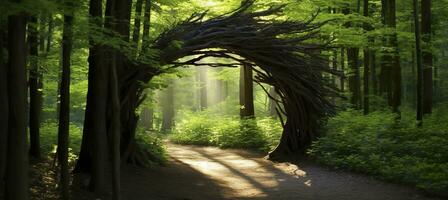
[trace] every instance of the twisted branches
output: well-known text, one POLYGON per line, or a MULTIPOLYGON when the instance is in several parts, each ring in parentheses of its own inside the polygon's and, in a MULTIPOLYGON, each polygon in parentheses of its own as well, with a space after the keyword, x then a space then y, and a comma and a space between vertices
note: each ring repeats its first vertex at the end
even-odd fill
POLYGON ((247 11, 253 4, 254 0, 248 0, 243 3, 241 7, 232 12, 210 19, 205 19, 207 12, 196 13, 186 20, 160 35, 151 48, 160 51, 158 61, 163 65, 171 65, 175 67, 190 65, 197 66, 206 65, 214 67, 222 66, 229 67, 235 67, 241 65, 250 65, 257 73, 255 79, 256 83, 264 83, 274 86, 279 95, 282 106, 278 106, 278 111, 285 114, 287 118, 284 127, 284 131, 280 145, 271 155, 282 154, 301 151, 309 145, 312 139, 316 137, 315 133, 320 119, 332 113, 333 105, 327 100, 327 96, 335 93, 333 88, 324 80, 322 73, 339 74, 329 68, 326 60, 320 57, 321 51, 326 49, 326 45, 319 45, 319 28, 326 22, 314 23, 317 13, 308 20, 303 22, 299 21, 264 20, 268 17, 273 18, 281 15, 285 5, 276 6, 265 10, 254 12, 247 11), (232 60, 232 63, 225 62, 205 63, 200 61, 208 57, 218 57, 232 60), (190 58, 185 61, 178 60, 185 57, 190 58), (176 48, 175 43, 182 44, 176 48))

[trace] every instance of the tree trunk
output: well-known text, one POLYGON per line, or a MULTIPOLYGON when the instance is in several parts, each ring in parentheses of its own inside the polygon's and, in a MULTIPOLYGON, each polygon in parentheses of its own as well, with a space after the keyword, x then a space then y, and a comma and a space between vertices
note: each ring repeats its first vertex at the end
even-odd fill
POLYGON ((345 78, 346 80, 345 73, 345 49, 343 48, 341 48, 341 61, 340 59, 341 65, 341 71, 343 74, 344 75, 340 77, 340 88, 341 92, 345 92, 345 78))
POLYGON ((423 102, 423 114, 429 114, 432 112, 433 96, 433 55, 430 48, 432 31, 431 24, 431 14, 432 16, 431 7, 431 0, 421 0, 421 17, 422 15, 421 24, 422 40, 425 44, 427 48, 423 48, 422 56, 423 60, 423 102))
MULTIPOLYGON (((369 112, 369 94, 370 96, 369 89, 370 68, 371 64, 371 51, 367 45, 364 50, 364 72, 363 77, 364 81, 363 88, 364 93, 363 110, 364 115, 367 115, 369 112)), ((364 0, 363 11, 363 13, 365 17, 369 17, 369 0, 364 0)), ((364 30, 366 31, 370 31, 371 29, 370 25, 366 23, 364 25, 364 30)), ((368 45, 373 41, 370 37, 368 45)))
POLYGON ((277 103, 272 98, 277 99, 278 99, 278 95, 276 91, 275 92, 275 87, 273 86, 272 85, 269 91, 269 95, 271 98, 269 98, 269 105, 268 112, 269 116, 273 116, 271 117, 277 116, 277 103))
MULTIPOLYGON (((121 161, 120 154, 120 133, 121 135, 120 106, 119 93, 117 76, 115 62, 112 62, 110 73, 110 87, 109 85, 110 90, 112 105, 112 113, 111 126, 110 130, 112 135, 111 137, 112 149, 112 184, 113 200, 120 200, 120 189, 121 187, 120 182, 121 178, 120 171, 120 165, 121 161)), ((115 54, 112 60, 115 61, 115 54)))
POLYGON ((359 60, 358 62, 359 56, 359 49, 357 48, 348 48, 347 51, 348 60, 348 64, 350 71, 348 75, 349 80, 349 87, 351 95, 350 97, 350 101, 353 106, 357 109, 360 109, 361 89, 360 75, 359 68, 359 60))
POLYGON ((142 0, 137 0, 136 3, 135 13, 134 22, 133 37, 132 37, 134 45, 134 47, 136 50, 137 53, 138 51, 138 47, 140 39, 139 40, 140 32, 141 20, 142 4, 142 0))
POLYGON ((420 25, 419 21, 418 4, 418 0, 413 0, 414 21, 415 25, 415 33, 416 49, 417 71, 417 111, 416 116, 417 124, 418 126, 422 126, 423 120, 423 90, 424 72, 422 60, 421 40, 420 25))
MULTIPOLYGON (((0 115, 0 185, 4 186, 3 185, 5 174, 7 152, 8 119, 8 114, 9 110, 8 103, 8 85, 7 87, 8 79, 7 74, 8 70, 6 62, 5 53, 6 49, 5 48, 5 42, 8 40, 5 40, 5 29, 2 23, 1 25, 0 36, 0 110, 2 111, 0 115)), ((0 192, 3 191, 3 188, 0 188, 0 192)))
POLYGON ((25 40, 26 30, 26 16, 23 14, 8 16, 8 43, 9 63, 7 76, 8 78, 9 116, 8 137, 7 144, 15 144, 7 146, 6 182, 6 200, 29 200, 28 172, 27 135, 27 123, 26 119, 27 95, 26 64, 26 44, 25 40))
POLYGON ((200 108, 201 110, 205 110, 208 106, 208 102, 207 85, 208 78, 207 75, 207 68, 203 67, 199 67, 198 69, 199 75, 199 82, 200 104, 200 108))
POLYGON ((240 69, 240 116, 242 119, 249 118, 254 118, 255 116, 254 110, 253 93, 253 74, 251 66, 245 65, 241 66, 240 69))
POLYGON ((149 36, 150 26, 151 18, 150 20, 151 14, 151 0, 145 0, 144 17, 143 25, 142 42, 142 50, 145 51, 149 46, 149 36))
POLYGON ((154 120, 154 112, 153 108, 149 108, 145 107, 142 112, 141 115, 141 124, 146 128, 144 129, 148 131, 153 130, 154 120))
POLYGON ((382 65, 382 74, 383 90, 385 89, 388 98, 389 106, 391 106, 393 112, 399 113, 399 107, 401 104, 401 69, 399 57, 397 35, 396 30, 396 0, 384 0, 383 5, 384 15, 384 19, 385 25, 394 31, 386 36, 386 49, 393 49, 388 52, 383 52, 382 65))
POLYGON ((69 134, 70 116, 70 72, 71 62, 72 40, 72 36, 73 16, 68 14, 64 15, 64 22, 62 44, 62 70, 60 92, 60 104, 59 119, 58 142, 58 146, 57 151, 60 170, 60 180, 59 187, 61 191, 61 199, 65 200, 69 199, 69 186, 70 178, 69 174, 68 157, 69 134))
POLYGON ((42 93, 39 87, 40 78, 40 74, 38 64, 38 47, 39 43, 38 39, 37 20, 36 16, 30 17, 30 23, 33 24, 29 26, 29 32, 30 54, 31 57, 30 62, 31 67, 29 75, 29 86, 30 102, 29 115, 30 147, 29 151, 30 155, 35 158, 40 159, 41 155, 40 150, 40 119, 42 99, 42 93))
MULTIPOLYGON (((104 65, 103 60, 104 47, 97 43, 91 37, 90 40, 91 46, 89 54, 89 88, 87 96, 87 104, 89 104, 86 111, 86 120, 87 130, 84 131, 83 140, 87 133, 91 138, 90 144, 92 168, 90 183, 90 188, 98 197, 102 196, 105 191, 105 171, 107 155, 107 119, 106 111, 108 92, 108 68, 104 65)), ((99 27, 102 26, 100 18, 102 18, 102 0, 91 0, 89 11, 92 23, 99 27)))
POLYGON ((163 132, 167 132, 171 131, 174 125, 174 117, 175 113, 174 106, 174 91, 175 85, 173 80, 172 84, 168 87, 164 93, 164 98, 162 106, 163 108, 163 119, 161 131, 163 132))

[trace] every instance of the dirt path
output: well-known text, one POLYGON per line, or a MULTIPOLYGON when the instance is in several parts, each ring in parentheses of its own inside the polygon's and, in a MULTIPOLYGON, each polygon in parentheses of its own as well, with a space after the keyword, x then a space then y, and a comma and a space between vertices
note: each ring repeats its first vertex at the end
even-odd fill
POLYGON ((407 187, 390 184, 374 180, 368 177, 348 173, 334 172, 310 163, 303 163, 298 166, 290 164, 275 164, 264 159, 259 155, 243 151, 231 150, 223 150, 211 147, 184 146, 169 144, 168 151, 171 158, 167 166, 151 170, 146 169, 126 168, 123 177, 123 199, 130 200, 162 199, 167 200, 204 200, 227 199, 271 199, 294 200, 428 200, 433 198, 426 198, 414 190, 407 187))

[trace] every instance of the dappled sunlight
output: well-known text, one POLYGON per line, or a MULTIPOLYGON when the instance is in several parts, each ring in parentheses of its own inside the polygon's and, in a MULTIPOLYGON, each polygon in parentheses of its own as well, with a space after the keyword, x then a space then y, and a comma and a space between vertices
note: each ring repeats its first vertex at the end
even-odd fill
POLYGON ((277 180, 274 173, 267 169, 261 164, 232 152, 223 152, 211 147, 202 149, 199 151, 196 149, 183 146, 178 146, 172 145, 170 149, 171 154, 175 154, 176 158, 180 161, 188 165, 198 171, 208 176, 222 185, 229 188, 235 192, 236 196, 264 197, 268 195, 264 194, 266 190, 276 190, 281 179, 277 180))

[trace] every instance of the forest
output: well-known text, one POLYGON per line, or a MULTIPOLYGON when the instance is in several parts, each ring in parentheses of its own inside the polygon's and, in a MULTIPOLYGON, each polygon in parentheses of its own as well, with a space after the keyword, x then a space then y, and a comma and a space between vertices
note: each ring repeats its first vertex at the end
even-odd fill
POLYGON ((402 200, 435 200, 448 198, 448 37, 448 0, 25 0, 0 0, 0 200, 95 200, 99 199, 126 200, 164 199, 205 200, 235 199, 374 200, 379 199, 402 200))

